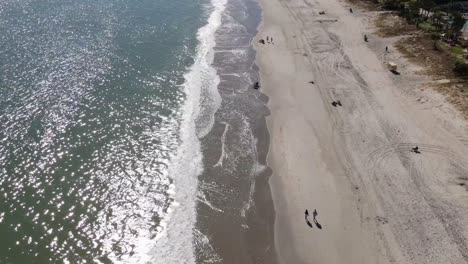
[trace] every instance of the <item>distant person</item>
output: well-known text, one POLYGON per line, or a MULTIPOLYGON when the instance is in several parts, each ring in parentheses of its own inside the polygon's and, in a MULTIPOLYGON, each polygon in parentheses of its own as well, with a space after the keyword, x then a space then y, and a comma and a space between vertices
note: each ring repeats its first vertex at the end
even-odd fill
POLYGON ((269 38, 267 35, 266 39, 268 43, 270 43, 269 38))
POLYGON ((413 148, 412 147, 412 152, 419 154, 422 152, 419 151, 419 147, 417 146, 413 148))
POLYGON ((368 42, 368 38, 367 35, 364 35, 364 41, 367 42, 368 42))
POLYGON ((388 46, 386 46, 385 49, 386 52, 388 52, 388 46))
POLYGON ((313 222, 316 224, 317 228, 322 229, 322 225, 318 222, 316 218, 318 215, 317 211, 315 210, 317 209, 314 209, 313 216, 313 222))
POLYGON ((259 43, 264 44, 265 44, 265 40, 264 39, 260 39, 259 42, 259 43))
POLYGON ((258 90, 260 87, 260 86, 259 82, 255 82, 254 86, 255 87, 253 88, 258 90))
POLYGON ((353 9, 351 8, 349 9, 350 13, 353 13, 353 9))
POLYGON ((270 39, 271 44, 273 44, 273 38, 271 36, 270 39))

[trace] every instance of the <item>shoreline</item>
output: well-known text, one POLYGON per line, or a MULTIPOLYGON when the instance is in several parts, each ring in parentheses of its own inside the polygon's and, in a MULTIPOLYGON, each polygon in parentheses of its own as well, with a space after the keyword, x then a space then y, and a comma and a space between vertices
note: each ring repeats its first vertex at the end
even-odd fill
POLYGON ((271 171, 266 164, 269 139, 265 118, 269 113, 266 104, 268 98, 260 91, 254 89, 253 85, 258 79, 258 69, 255 63, 256 54, 252 40, 255 36, 261 19, 261 10, 256 0, 229 0, 226 5, 221 24, 215 35, 216 44, 212 52, 214 57, 212 65, 216 70, 220 80, 217 89, 222 101, 214 116, 214 126, 201 140, 204 171, 199 177, 197 201, 197 220, 195 228, 196 263, 277 263, 273 246, 273 231, 274 211, 268 181, 271 171))
POLYGON ((439 263, 468 263, 466 253, 468 232, 467 228, 468 210, 464 176, 468 171, 467 148, 461 136, 468 131, 466 122, 445 109, 452 109, 439 96, 426 93, 427 82, 418 80, 415 72, 409 71, 402 77, 392 76, 386 69, 378 50, 383 43, 363 45, 362 36, 370 33, 365 14, 348 14, 349 4, 337 1, 315 0, 305 1, 259 0, 264 14, 255 42, 263 90, 271 100, 267 103, 272 115, 267 117, 270 145, 267 162, 274 172, 269 181, 275 208, 275 242, 279 263, 428 263, 432 261, 439 263), (318 218, 323 229, 307 227, 303 219, 305 209, 318 211, 318 218), (430 104, 422 106, 414 103, 422 94, 416 89, 426 90, 425 96, 433 100, 430 104), (275 45, 260 45, 258 39, 273 35, 275 45), (426 155, 416 156, 411 154, 410 147, 418 145, 426 155), (337 108, 330 105, 333 100, 342 100, 343 108, 337 108), (441 153, 453 153, 451 160, 441 153), (437 175, 430 174, 435 170, 437 165, 437 175), (319 15, 319 11, 325 11, 326 15, 319 15))

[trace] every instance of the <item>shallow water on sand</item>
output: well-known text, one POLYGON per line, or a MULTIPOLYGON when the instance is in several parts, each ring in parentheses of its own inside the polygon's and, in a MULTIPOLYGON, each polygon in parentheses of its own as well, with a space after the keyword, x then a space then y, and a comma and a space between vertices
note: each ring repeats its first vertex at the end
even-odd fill
POLYGON ((274 211, 268 181, 271 171, 266 165, 269 137, 266 127, 265 116, 269 114, 266 104, 268 98, 259 90, 254 89, 254 83, 260 81, 255 60, 255 51, 251 45, 261 19, 261 10, 256 0, 228 0, 226 5, 221 25, 217 31, 213 65, 220 79, 218 93, 222 101, 215 116, 213 129, 201 139, 204 170, 200 176, 198 189, 196 250, 198 263, 276 263, 276 259, 273 235, 274 211))

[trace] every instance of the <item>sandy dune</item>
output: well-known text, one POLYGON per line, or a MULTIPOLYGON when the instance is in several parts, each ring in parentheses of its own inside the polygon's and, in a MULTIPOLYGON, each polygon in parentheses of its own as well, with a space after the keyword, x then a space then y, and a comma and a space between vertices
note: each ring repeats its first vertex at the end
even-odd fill
POLYGON ((362 18, 349 12, 345 3, 334 0, 261 0, 264 11, 264 22, 259 37, 274 36, 274 44, 257 44, 258 58, 264 91, 270 98, 271 115, 268 120, 271 137, 269 163, 274 172, 270 181, 276 209, 276 243, 280 260, 285 263, 468 263, 468 145, 468 126, 464 121, 429 105, 421 106, 412 95, 402 92, 402 87, 396 85, 382 61, 363 41, 363 35, 367 33, 362 18), (323 228, 309 228, 303 219, 306 207, 310 211, 317 208, 319 221, 323 228), (341 100, 342 107, 330 105, 333 100, 341 100), (417 154, 410 151, 417 144, 422 154, 417 154), (326 15, 318 15, 323 10, 326 15))

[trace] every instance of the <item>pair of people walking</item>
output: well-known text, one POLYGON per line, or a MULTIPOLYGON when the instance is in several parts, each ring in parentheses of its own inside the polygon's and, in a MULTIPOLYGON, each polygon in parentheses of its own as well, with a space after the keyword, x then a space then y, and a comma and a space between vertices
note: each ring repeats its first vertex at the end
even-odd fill
MULTIPOLYGON (((318 227, 316 228, 322 229, 322 227, 320 223, 317 220, 318 213, 316 209, 315 208, 312 214, 314 224, 318 227)), ((307 209, 305 211, 305 219, 306 223, 309 227, 313 228, 313 226, 311 222, 309 220, 309 213, 307 209)))

